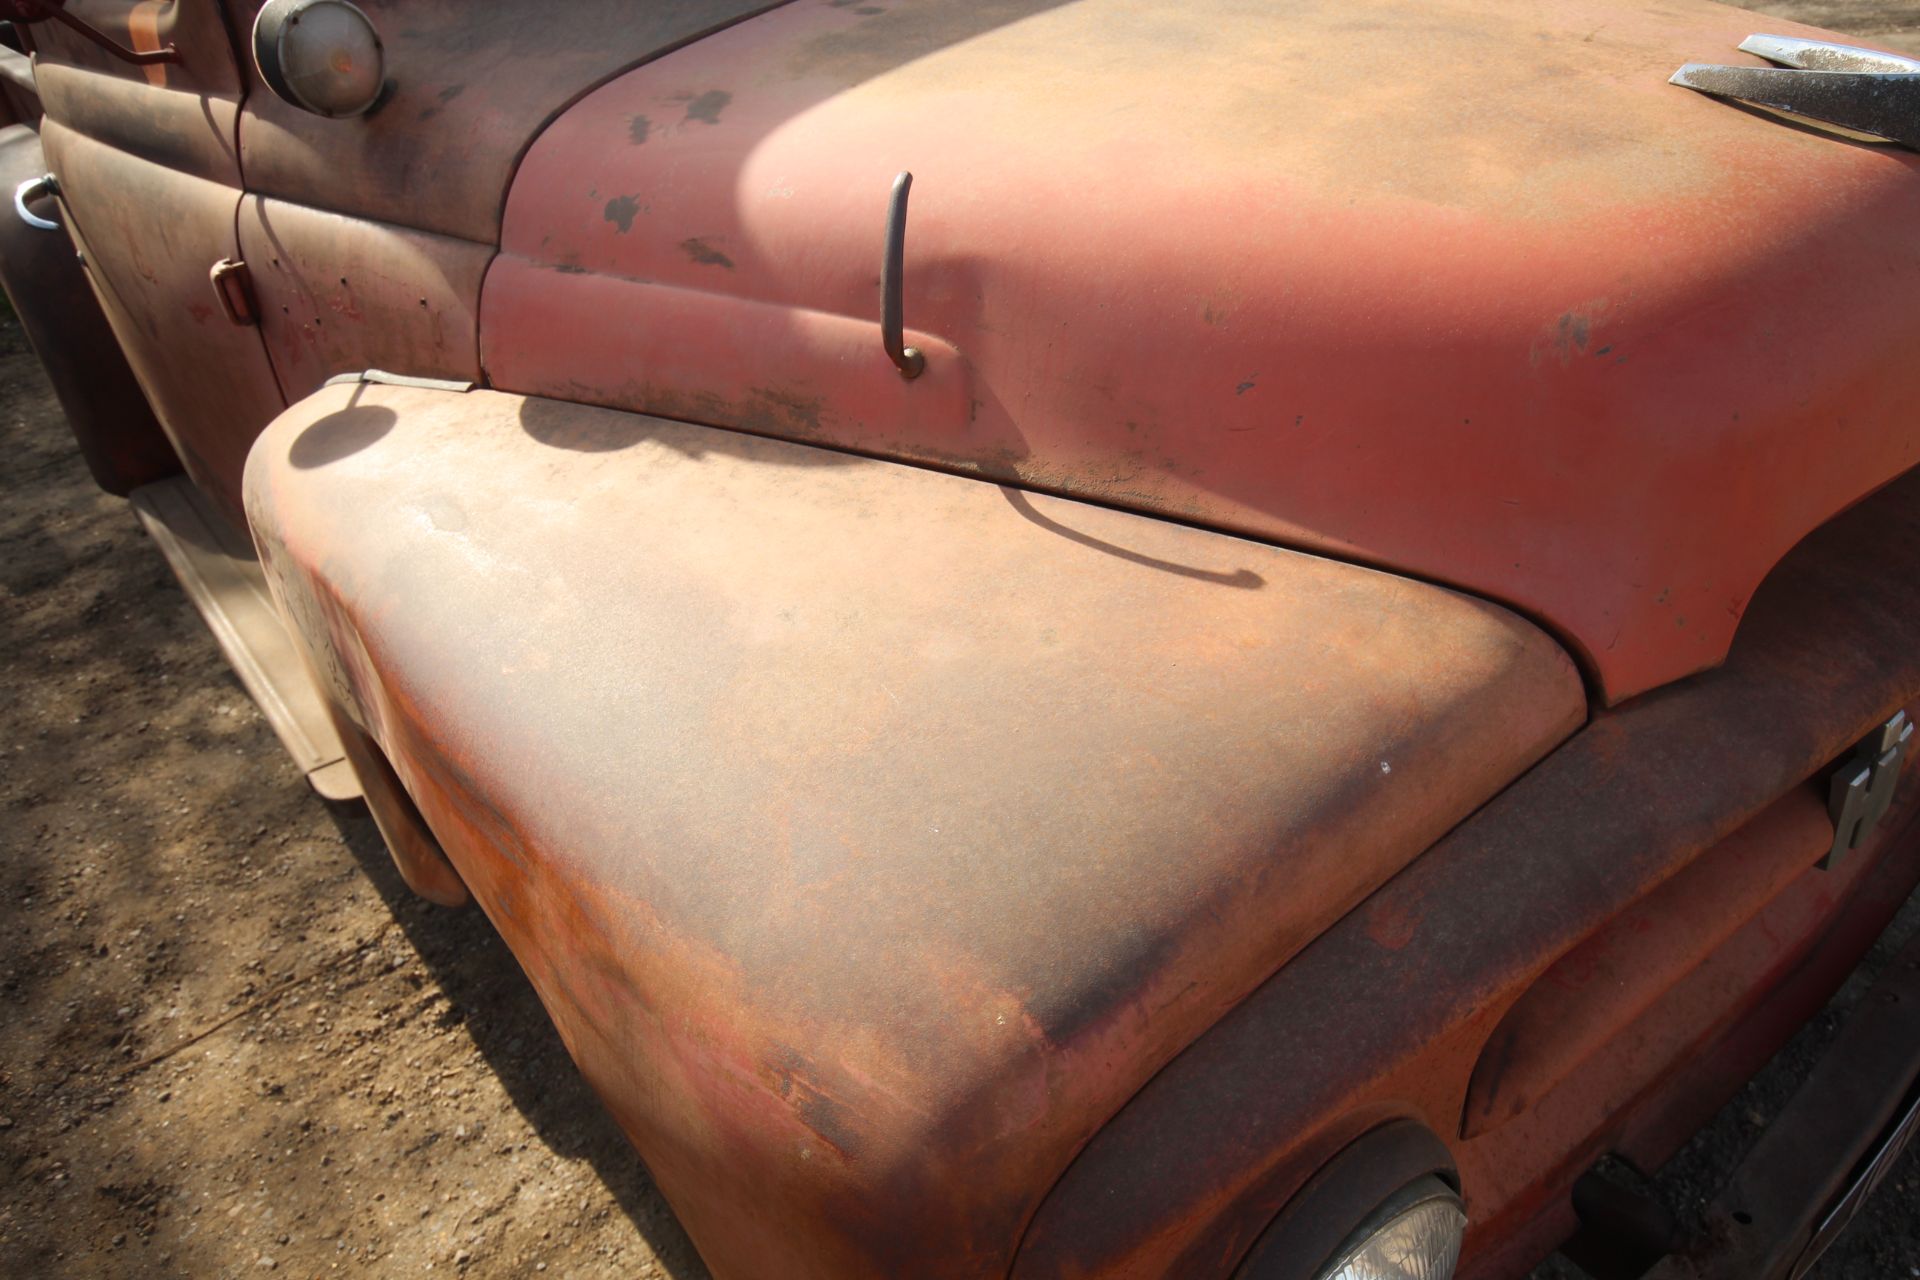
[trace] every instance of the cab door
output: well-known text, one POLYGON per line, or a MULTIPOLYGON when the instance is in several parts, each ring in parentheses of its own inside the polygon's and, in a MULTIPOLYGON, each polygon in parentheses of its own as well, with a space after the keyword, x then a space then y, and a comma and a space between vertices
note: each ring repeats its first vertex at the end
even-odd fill
POLYGON ((31 44, 45 115, 40 131, 50 169, 58 180, 64 218, 117 339, 192 480, 244 525, 239 492, 245 459, 255 435, 286 405, 259 331, 235 228, 242 187, 236 129, 246 83, 218 0, 69 0, 65 9, 109 40, 133 51, 175 50, 171 60, 136 65, 52 20, 22 28, 31 44))

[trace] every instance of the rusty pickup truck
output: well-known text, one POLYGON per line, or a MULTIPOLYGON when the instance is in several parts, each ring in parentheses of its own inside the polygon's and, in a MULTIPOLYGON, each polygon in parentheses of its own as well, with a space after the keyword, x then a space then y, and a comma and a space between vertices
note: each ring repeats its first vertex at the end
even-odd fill
POLYGON ((1699 0, 649 0, 4 0, 4 281, 101 485, 131 500, 317 791, 368 803, 408 885, 435 902, 483 909, 526 971, 574 1056, 719 1277, 1156 1277, 1318 1280, 1513 1278, 1563 1242, 1596 1276, 1800 1276, 1920 1123, 1920 952, 1909 953, 1691 1231, 1640 1184, 1825 1002, 1920 881, 1920 790, 1902 780, 1920 689, 1920 62, 1699 0))

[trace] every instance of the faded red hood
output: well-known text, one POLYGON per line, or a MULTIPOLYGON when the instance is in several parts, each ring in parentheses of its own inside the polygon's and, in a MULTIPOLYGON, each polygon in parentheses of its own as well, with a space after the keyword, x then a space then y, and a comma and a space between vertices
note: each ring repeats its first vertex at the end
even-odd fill
POLYGON ((1804 29, 1713 4, 1443 0, 1273 4, 1139 0, 808 3, 747 22, 612 81, 564 114, 532 147, 509 194, 503 244, 482 303, 483 360, 495 385, 926 461, 1388 565, 1481 592, 1526 610, 1560 633, 1614 700, 1719 661, 1758 579, 1806 531, 1919 459, 1920 157, 1781 123, 1666 83, 1685 60, 1745 60, 1733 46, 1751 31, 1804 29), (906 317, 929 371, 905 383, 881 353, 876 287, 888 186, 900 169, 917 175, 907 242, 906 317))

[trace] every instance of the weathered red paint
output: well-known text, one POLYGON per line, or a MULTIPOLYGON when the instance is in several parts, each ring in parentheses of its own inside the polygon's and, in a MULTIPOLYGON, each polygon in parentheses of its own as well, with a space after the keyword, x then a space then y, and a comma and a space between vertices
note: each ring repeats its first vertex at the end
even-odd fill
POLYGON ((1610 702, 1719 662, 1762 575, 1808 530, 1920 459, 1920 312, 1920 157, 1789 128, 1665 83, 1679 60, 1728 56, 1755 19, 1712 4, 1565 0, 1519 8, 1492 0, 1288 4, 901 0, 883 5, 793 4, 624 74, 568 110, 532 146, 515 180, 482 309, 483 362, 498 387, 662 413, 958 468, 1408 570, 1516 604, 1573 644, 1610 702), (888 187, 898 170, 916 173, 907 243, 905 319, 928 373, 904 383, 881 353, 876 284, 888 187))
MULTIPOLYGON (((1566 1195, 1574 1179, 1610 1149, 1637 1106, 1662 1092, 1668 1077, 1762 1003, 1805 957, 1848 901, 1859 880, 1875 871, 1882 851, 1903 857, 1913 876, 1920 876, 1910 848, 1888 850, 1883 844, 1826 872, 1812 867, 1820 852, 1812 849, 1794 877, 1749 919, 1741 921, 1703 957, 1685 957, 1663 969, 1674 981, 1634 1016, 1623 1018, 1566 1075, 1515 1114, 1458 1149, 1475 1216, 1469 1239, 1473 1254, 1520 1233, 1520 1225, 1566 1195)), ((1686 876, 1705 863, 1706 876, 1730 885, 1739 879, 1739 834, 1681 873, 1686 876)), ((1911 790, 1888 830, 1911 844, 1916 805, 1911 790)), ((1749 827, 1791 820, 1787 815, 1768 812, 1749 827)), ((1717 926, 1710 900, 1695 905, 1717 926)), ((1657 966, 1665 957, 1650 949, 1647 962, 1657 966)), ((1668 894, 1667 909, 1685 906, 1668 894)), ((1467 1276, 1486 1274, 1477 1263, 1467 1276)), ((1857 940, 1863 952, 1871 934, 1857 940)))
POLYGON ((386 43, 394 90, 372 116, 326 120, 285 104, 265 89, 244 50, 259 3, 137 4, 73 0, 73 11, 119 42, 141 50, 176 44, 181 61, 133 68, 57 24, 33 26, 50 161, 61 180, 107 316, 158 416, 193 479, 237 516, 246 447, 276 412, 335 373, 380 367, 420 376, 478 380, 477 320, 481 276, 494 251, 508 179, 531 137, 560 109, 601 78, 764 6, 765 0, 671 0, 639 7, 608 0, 529 11, 513 4, 410 3, 369 7, 386 43), (208 270, 223 259, 245 262, 262 309, 260 328, 232 326, 206 283, 208 270))
MULTIPOLYGON (((274 198, 489 244, 496 243, 508 181, 528 143, 556 113, 592 86, 626 67, 768 6, 768 0, 569 0, 561 5, 463 0, 392 0, 363 6, 383 38, 392 93, 369 116, 348 120, 321 118, 282 101, 267 90, 250 61, 246 68, 249 90, 239 137, 250 189, 274 198)), ((263 0, 231 0, 234 30, 245 39, 263 0)))
POLYGON ((1644 1280, 1751 1280, 1755 1277, 1798 1279, 1823 1255, 1897 1166, 1920 1123, 1920 938, 1915 936, 1882 964, 1881 971, 1783 1109, 1770 1121, 1707 1209, 1696 1243, 1656 1267, 1644 1280))
POLYGON ((41 135, 51 168, 61 181, 63 218, 86 260, 88 275, 118 341, 189 476, 241 522, 239 481, 248 450, 261 426, 285 406, 256 327, 234 325, 223 313, 209 280, 209 269, 222 259, 238 257, 234 220, 238 188, 152 162, 74 131, 51 114, 42 122, 41 135))
POLYGON ((239 208, 239 244, 261 306, 261 331, 279 383, 290 397, 305 396, 336 374, 382 368, 421 377, 478 382, 477 317, 481 279, 493 254, 492 246, 249 195, 239 208))
POLYGON ((34 84, 30 59, 10 48, 0 46, 0 114, 7 116, 7 123, 36 125, 42 113, 38 92, 34 84))
POLYGON ((1585 700, 1570 662, 1543 635, 1503 610, 1418 583, 1165 522, 792 444, 556 402, 366 386, 329 388, 286 413, 262 438, 249 467, 249 514, 283 603, 320 655, 324 678, 383 748, 460 875, 515 949, 589 1078, 627 1129, 717 1275, 976 1275, 1005 1269, 1022 1222, 1077 1147, 1160 1065, 1329 923, 1579 723, 1585 700))
MULTIPOLYGON (((1288 1195, 1330 1155, 1385 1118, 1417 1116, 1443 1136, 1460 1132, 1473 1072, 1503 1016, 1552 965, 1827 764, 1920 692, 1920 473, 1910 474, 1820 530, 1784 559, 1760 590, 1725 666, 1600 716, 1319 938, 1160 1073, 1088 1144, 1032 1223, 1015 1275, 1214 1275, 1228 1271, 1288 1195)), ((1530 1112, 1488 1132, 1483 1142, 1513 1143, 1500 1160, 1474 1167, 1475 1143, 1457 1147, 1476 1222, 1518 1221, 1545 1207, 1555 1166, 1634 1118, 1619 1108, 1659 1104, 1630 1092, 1684 1066, 1688 1041, 1783 978, 1791 930, 1741 969, 1747 979, 1715 982, 1710 1001, 1644 1015, 1605 1048, 1624 1075, 1597 1069, 1581 1088, 1548 1090, 1530 1112), (1588 1108, 1583 1127, 1553 1118, 1548 1104, 1571 1097, 1588 1108), (1632 1044, 1652 1029, 1662 1045, 1635 1061, 1632 1044), (1523 1122, 1542 1126, 1527 1143, 1512 1139, 1523 1122)), ((1811 929, 1836 905, 1816 889, 1782 909, 1811 929)), ((1479 1226, 1472 1247, 1495 1241, 1494 1227, 1479 1226)))
POLYGON ((1468 1275, 1515 1275, 1567 1225, 1566 1186, 1604 1148, 1656 1159, 1813 1006, 1920 872, 1920 843, 1888 836, 1834 873, 1808 871, 1825 824, 1806 777, 1920 686, 1920 475, 1818 533, 1747 598, 1796 539, 1920 458, 1915 158, 1782 127, 1664 84, 1679 59, 1724 55, 1752 21, 1707 5, 1311 3, 1273 11, 1135 0, 799 3, 611 78, 761 4, 368 5, 387 38, 395 93, 365 120, 318 120, 270 97, 232 50, 258 5, 72 3, 133 47, 181 46, 182 63, 129 68, 61 30, 36 27, 49 152, 114 329, 198 482, 237 509, 241 464, 262 422, 333 373, 374 366, 634 409, 1019 483, 1006 490, 832 451, 516 396, 337 387, 295 407, 255 450, 250 486, 262 546, 338 706, 349 751, 407 883, 436 902, 481 901, 527 967, 573 1050, 721 1275, 1000 1273, 1048 1274, 1227 1274, 1285 1197, 1331 1153, 1383 1121, 1417 1116, 1453 1143, 1475 1218, 1468 1275), (1510 614, 1427 585, 1030 491, 1038 488, 1379 563, 1507 600, 1568 639, 1610 702, 1722 660, 1726 668, 1607 714, 1415 861, 1579 721, 1581 690, 1553 644, 1510 614), (881 355, 875 278, 888 182, 915 170, 905 314, 928 371, 906 382, 881 355), (223 257, 248 260, 262 326, 227 325, 204 274, 223 257))
POLYGON ((29 29, 37 49, 35 76, 47 114, 40 129, 50 168, 61 181, 63 218, 86 261, 88 276, 119 345, 189 476, 240 520, 239 482, 247 448, 262 425, 286 405, 256 329, 234 325, 224 316, 208 279, 214 263, 240 257, 235 228, 241 181, 235 139, 241 80, 220 11, 213 4, 125 5, 83 0, 72 10, 130 48, 151 49, 172 40, 182 51, 182 62, 135 67, 120 62, 73 32, 45 22, 29 29))

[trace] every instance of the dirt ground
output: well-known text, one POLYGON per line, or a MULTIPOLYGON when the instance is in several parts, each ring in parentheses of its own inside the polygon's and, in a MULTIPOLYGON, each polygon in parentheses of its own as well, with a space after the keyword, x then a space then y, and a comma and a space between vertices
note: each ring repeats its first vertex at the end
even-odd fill
POLYGON ((704 1277, 706 1272, 634 1154, 578 1077, 534 995, 481 913, 431 908, 405 891, 365 810, 320 801, 288 761, 126 504, 94 490, 10 312, 0 326, 0 968, 0 1278, 458 1272, 476 1276, 704 1277))
MULTIPOLYGON (((1743 6, 1762 14, 1778 16, 1867 39, 1882 46, 1920 56, 1920 0, 1770 0, 1743 6)), ((1696 54, 1694 60, 1710 60, 1707 54, 1696 54)))
MULTIPOLYGON (((318 800, 288 762, 126 505, 93 489, 11 315, 0 320, 0 945, 0 1278, 455 1272, 468 1276, 705 1277, 705 1269, 629 1147, 579 1079, 526 982, 480 912, 432 909, 404 890, 365 811, 318 800)), ((1791 1092, 1859 985, 1853 986, 1661 1178, 1675 1206, 1696 1210, 1791 1092)), ((1920 1277, 1920 1163, 1910 1154, 1817 1274, 1825 1280, 1920 1277)), ((1920 4, 1806 0, 1760 7, 1920 50, 1920 4)), ((1909 906, 1894 934, 1920 926, 1920 908, 1909 906)), ((1550 1261, 1538 1277, 1574 1277, 1572 1268, 1550 1261)))

